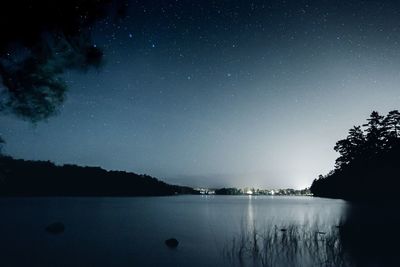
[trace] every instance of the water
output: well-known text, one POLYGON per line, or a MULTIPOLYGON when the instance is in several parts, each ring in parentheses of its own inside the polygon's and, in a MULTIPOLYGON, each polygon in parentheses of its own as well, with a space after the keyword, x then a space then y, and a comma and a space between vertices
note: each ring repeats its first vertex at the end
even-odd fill
POLYGON ((0 266, 229 266, 233 263, 227 260, 224 254, 232 239, 254 227, 261 229, 270 228, 276 225, 280 227, 293 223, 299 225, 318 225, 319 229, 328 231, 331 227, 340 224, 348 205, 346 201, 307 197, 213 196, 175 196, 171 197, 127 198, 0 198, 0 266), (65 224, 65 232, 58 235, 51 235, 45 231, 46 225, 59 220, 65 224), (180 241, 178 249, 171 249, 165 246, 164 241, 172 236, 180 241))

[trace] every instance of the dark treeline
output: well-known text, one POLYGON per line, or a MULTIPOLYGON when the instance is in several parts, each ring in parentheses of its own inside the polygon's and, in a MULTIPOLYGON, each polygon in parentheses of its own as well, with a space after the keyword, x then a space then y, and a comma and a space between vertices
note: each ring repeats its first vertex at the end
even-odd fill
POLYGON ((398 110, 394 110, 389 112, 386 116, 382 116, 376 111, 372 112, 366 124, 359 126, 355 126, 349 130, 348 136, 344 139, 337 142, 334 148, 340 155, 336 161, 335 169, 325 176, 321 176, 312 183, 311 192, 316 196, 339 198, 356 200, 377 199, 388 199, 398 197, 400 172, 400 114, 398 110))
POLYGON ((198 192, 189 187, 170 185, 157 179, 147 175, 142 175, 121 171, 107 171, 98 167, 82 167, 74 165, 68 165, 58 166, 51 162, 47 161, 35 161, 17 160, 7 156, 0 156, 0 195, 3 196, 155 196, 181 194, 196 194, 198 192))
POLYGON ((240 189, 234 188, 219 188, 221 189, 216 189, 215 192, 216 195, 242 195, 243 193, 240 189))

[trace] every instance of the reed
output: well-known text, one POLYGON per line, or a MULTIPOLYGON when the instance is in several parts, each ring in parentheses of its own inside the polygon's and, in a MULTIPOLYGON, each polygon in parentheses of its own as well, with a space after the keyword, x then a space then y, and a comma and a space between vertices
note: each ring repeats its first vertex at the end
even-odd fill
POLYGON ((239 234, 233 237, 226 245, 223 250, 224 259, 228 261, 231 266, 266 266, 270 267, 281 266, 308 266, 329 267, 333 266, 338 267, 352 266, 350 258, 345 251, 340 238, 339 230, 338 226, 322 227, 316 224, 308 224, 302 225, 293 223, 281 225, 273 225, 269 224, 262 227, 257 227, 254 222, 250 228, 242 224, 239 234))

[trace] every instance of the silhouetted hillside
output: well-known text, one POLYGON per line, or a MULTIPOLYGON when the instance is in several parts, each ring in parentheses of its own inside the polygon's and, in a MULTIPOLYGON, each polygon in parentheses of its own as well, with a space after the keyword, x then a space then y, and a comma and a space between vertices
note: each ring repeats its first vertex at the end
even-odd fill
POLYGON ((364 129, 360 126, 356 126, 349 130, 349 134, 346 139, 341 140, 336 143, 335 150, 340 153, 340 157, 336 161, 336 165, 335 169, 325 176, 321 176, 312 183, 311 192, 316 196, 349 199, 355 200, 380 199, 391 199, 398 198, 399 194, 400 164, 400 114, 397 110, 393 110, 385 117, 374 111, 369 118, 367 123, 363 125, 364 129))
POLYGON ((153 177, 146 175, 142 175, 121 171, 107 171, 98 167, 82 167, 74 165, 69 165, 57 166, 51 162, 47 161, 35 161, 17 160, 7 156, 0 156, 0 195, 3 196, 155 196, 179 194, 195 194, 196 192, 192 188, 172 185, 160 181, 153 177))

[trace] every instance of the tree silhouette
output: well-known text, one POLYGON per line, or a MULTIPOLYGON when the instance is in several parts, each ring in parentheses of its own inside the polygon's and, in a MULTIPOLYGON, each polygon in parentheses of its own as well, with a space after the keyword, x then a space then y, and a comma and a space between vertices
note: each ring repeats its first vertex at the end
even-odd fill
POLYGON ((339 169, 343 165, 348 164, 352 161, 359 157, 363 152, 363 147, 366 141, 364 134, 360 126, 355 126, 349 130, 349 134, 346 139, 338 141, 335 146, 334 150, 340 153, 340 157, 336 161, 336 165, 339 169))
POLYGON ((2 153, 3 146, 5 142, 3 138, 0 136, 0 156, 2 153))
POLYGON ((387 127, 387 131, 388 145, 391 146, 395 145, 395 144, 398 140, 400 136, 400 113, 398 110, 394 110, 389 112, 384 121, 384 123, 387 127))
POLYGON ((0 87, 0 112, 14 114, 21 118, 36 122, 47 118, 57 113, 58 108, 64 101, 67 87, 61 76, 66 70, 71 69, 84 71, 92 67, 97 67, 101 65, 103 52, 93 44, 91 33, 95 22, 102 18, 116 16, 124 12, 120 11, 127 5, 122 0, 61 0, 57 1, 43 0, 13 0, 0 3, 0 31, 3 35, 0 39, 0 79, 2 83, 0 87), (118 8, 110 15, 112 1, 118 8))
POLYGON ((369 119, 367 119, 368 122, 362 126, 366 127, 366 149, 367 149, 369 153, 377 153, 381 150, 385 148, 385 144, 387 135, 387 128, 384 122, 384 116, 379 115, 379 113, 375 111, 374 110, 371 114, 369 119))
POLYGON ((68 165, 58 166, 49 161, 33 161, 19 160, 6 156, 0 154, 0 196, 149 196, 183 194, 198 194, 198 192, 189 187, 173 185, 168 184, 150 176, 121 171, 108 171, 98 167, 82 167, 75 165, 68 165))
POLYGON ((363 124, 364 130, 359 126, 355 126, 349 130, 348 136, 344 139, 337 142, 334 148, 340 155, 336 161, 335 170, 325 176, 321 176, 312 183, 311 190, 314 195, 320 196, 337 197, 349 199, 363 199, 370 198, 376 194, 376 188, 380 186, 385 186, 385 193, 378 193, 386 198, 396 196, 397 181, 396 177, 400 171, 400 164, 398 164, 400 156, 400 113, 396 109, 388 113, 386 117, 381 115, 377 112, 373 111, 368 119, 366 124, 363 124))

